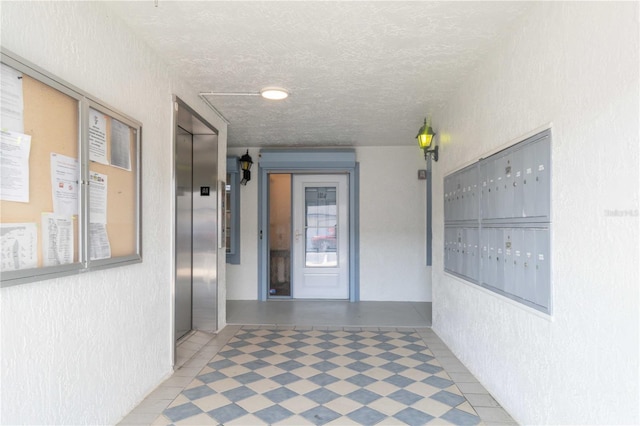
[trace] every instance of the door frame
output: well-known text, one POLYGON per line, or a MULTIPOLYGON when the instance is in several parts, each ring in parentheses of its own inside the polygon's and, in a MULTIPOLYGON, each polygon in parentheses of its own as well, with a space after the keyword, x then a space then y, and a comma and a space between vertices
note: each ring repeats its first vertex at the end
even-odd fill
POLYGON ((258 289, 257 300, 264 301, 268 299, 269 227, 268 202, 269 198, 268 187, 270 173, 341 174, 348 174, 349 201, 349 302, 359 301, 359 195, 359 165, 355 160, 355 151, 351 149, 327 150, 280 150, 262 149, 260 153, 258 176, 258 289))
MULTIPOLYGON (((207 141, 211 138, 215 138, 216 153, 218 148, 218 130, 180 98, 174 94, 171 101, 173 114, 172 121, 173 134, 171 143, 172 148, 171 165, 172 169, 171 184, 171 247, 172 259, 170 265, 171 280, 170 285, 170 334, 172 367, 176 365, 177 342, 175 338, 176 290, 176 256, 177 244, 176 239, 177 205, 176 201, 177 187, 176 165, 177 153, 176 154, 178 128, 182 128, 193 135, 207 141)), ((213 288, 216 312, 214 318, 204 318, 208 321, 203 328, 216 330, 218 326, 217 322, 218 308, 218 283, 216 279, 213 288)), ((216 163, 215 181, 211 175, 210 187, 216 188, 212 191, 216 194, 217 188, 217 179, 218 155, 215 155, 216 163)), ((194 305, 192 301, 192 329, 199 326, 201 319, 194 320, 194 305)), ((218 245, 216 233, 216 254, 218 245)), ((217 272, 217 260, 214 266, 217 272)), ((193 302, 193 288, 192 290, 192 300, 193 302)), ((217 276, 216 272, 212 275, 217 276)))

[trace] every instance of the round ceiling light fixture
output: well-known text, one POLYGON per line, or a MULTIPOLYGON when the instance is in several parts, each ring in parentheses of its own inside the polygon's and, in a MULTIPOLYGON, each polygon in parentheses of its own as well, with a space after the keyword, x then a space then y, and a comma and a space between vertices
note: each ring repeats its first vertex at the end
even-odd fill
POLYGON ((267 87, 260 90, 260 94, 263 98, 271 100, 281 100, 287 98, 290 94, 284 89, 276 87, 267 87))

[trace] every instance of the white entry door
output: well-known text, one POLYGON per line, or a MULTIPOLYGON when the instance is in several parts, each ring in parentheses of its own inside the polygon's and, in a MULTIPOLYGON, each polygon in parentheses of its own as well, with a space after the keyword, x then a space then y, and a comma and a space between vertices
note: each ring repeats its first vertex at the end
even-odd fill
POLYGON ((310 298, 317 299, 349 299, 349 260, 348 179, 347 175, 334 174, 336 175, 293 175, 293 272, 293 298, 298 299, 310 298))

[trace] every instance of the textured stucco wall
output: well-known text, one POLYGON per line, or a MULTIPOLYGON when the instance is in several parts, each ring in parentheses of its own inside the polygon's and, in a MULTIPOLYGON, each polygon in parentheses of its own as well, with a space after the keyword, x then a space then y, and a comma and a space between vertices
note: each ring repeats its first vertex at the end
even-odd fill
POLYGON ((441 161, 436 167, 434 199, 434 270, 433 275, 434 329, 517 421, 526 424, 639 424, 639 361, 638 225, 639 191, 639 82, 638 3, 591 2, 538 2, 527 17, 515 26, 513 36, 502 41, 471 75, 445 110, 433 116, 434 129, 440 134, 441 161), (443 273, 443 225, 442 176, 520 139, 552 122, 552 280, 553 315, 549 318, 443 273), (613 210, 629 212, 632 216, 610 216, 613 210))
POLYGON ((225 158, 226 126, 199 101, 196 91, 170 73, 166 65, 98 2, 3 2, 1 14, 1 46, 19 55, 142 122, 143 250, 144 261, 140 264, 1 289, 1 424, 114 424, 171 371, 172 342, 171 235, 172 207, 172 93, 177 94, 220 130, 220 158, 225 158))
MULTIPOLYGON (((360 292, 362 301, 431 301, 431 290, 429 268, 425 266, 426 252, 425 242, 426 228, 425 219, 426 181, 417 180, 417 170, 426 168, 422 152, 416 146, 398 147, 356 147, 356 159, 360 165, 360 292)), ((255 300, 257 296, 257 182, 251 181, 247 186, 241 188, 241 265, 227 265, 228 299, 233 300, 255 300)), ((242 155, 246 149, 229 149, 229 154, 242 155)), ((260 161, 257 157, 258 149, 249 149, 255 162, 260 161)))
POLYGON ((431 285, 429 273, 430 267, 426 267, 426 181, 417 179, 417 170, 427 168, 422 152, 415 145, 401 147, 356 147, 356 157, 360 165, 360 288, 361 300, 386 301, 431 301, 431 285))

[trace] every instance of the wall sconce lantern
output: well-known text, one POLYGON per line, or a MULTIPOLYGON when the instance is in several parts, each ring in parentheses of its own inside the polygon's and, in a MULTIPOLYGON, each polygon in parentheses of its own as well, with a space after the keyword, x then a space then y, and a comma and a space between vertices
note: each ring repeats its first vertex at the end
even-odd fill
POLYGON ((423 125, 420 129, 416 137, 418 141, 419 147, 424 150, 425 160, 426 160, 428 154, 431 154, 433 158, 436 163, 438 160, 438 146, 432 149, 429 149, 432 143, 435 133, 432 128, 430 124, 430 119, 428 124, 426 117, 423 125))
POLYGON ((251 175, 250 170, 253 163, 252 159, 247 150, 245 154, 241 156, 239 160, 242 173, 242 178, 240 184, 246 186, 247 182, 251 180, 251 175))

